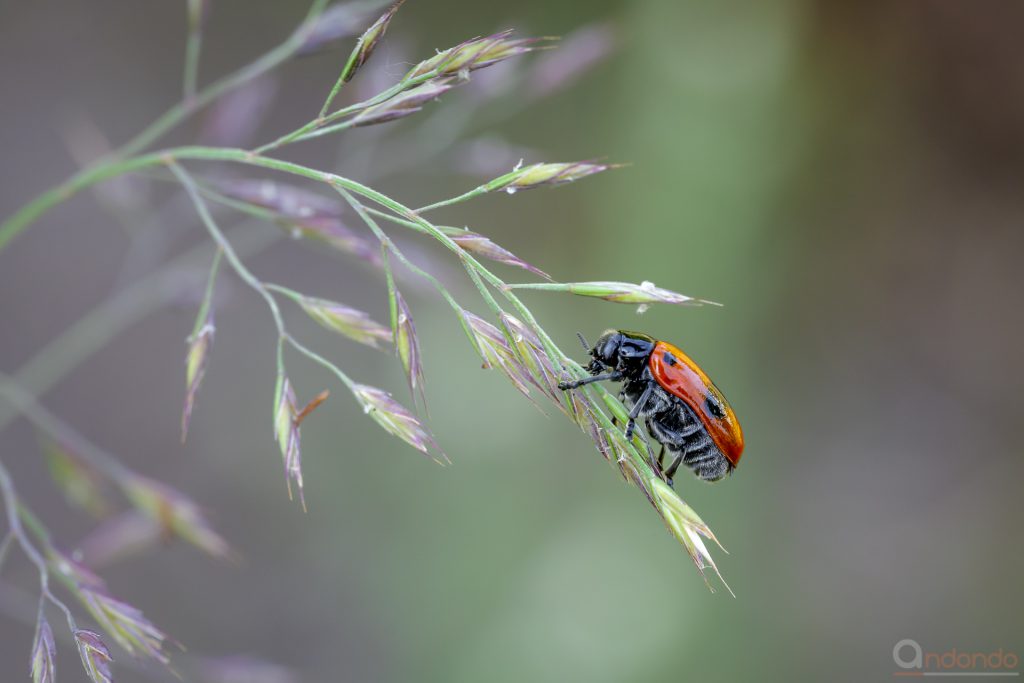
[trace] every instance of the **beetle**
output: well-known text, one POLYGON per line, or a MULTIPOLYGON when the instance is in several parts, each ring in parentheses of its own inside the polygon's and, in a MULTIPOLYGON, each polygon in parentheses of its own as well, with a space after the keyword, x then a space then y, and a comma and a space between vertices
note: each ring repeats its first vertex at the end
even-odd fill
POLYGON ((611 329, 604 332, 593 347, 589 349, 581 334, 580 339, 592 358, 587 368, 591 376, 584 379, 558 383, 561 390, 570 390, 596 381, 624 381, 620 397, 630 409, 624 436, 631 438, 638 418, 645 420, 648 433, 662 446, 657 465, 663 467, 666 448, 674 457, 663 473, 669 485, 680 464, 687 465, 700 479, 716 482, 736 468, 744 448, 743 434, 736 415, 720 391, 694 361, 674 345, 637 332, 611 329))

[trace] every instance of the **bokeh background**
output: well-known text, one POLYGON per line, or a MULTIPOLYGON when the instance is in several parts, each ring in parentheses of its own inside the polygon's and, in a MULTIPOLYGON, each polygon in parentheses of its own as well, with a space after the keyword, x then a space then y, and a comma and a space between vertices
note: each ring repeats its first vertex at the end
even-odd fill
MULTIPOLYGON (((335 395, 303 429, 308 515, 288 501, 271 432, 274 332, 263 303, 230 276, 222 278, 216 343, 187 446, 178 445, 183 353, 203 272, 181 271, 178 294, 107 341, 42 397, 43 403, 135 468, 192 494, 245 559, 221 565, 180 544, 154 548, 102 568, 110 586, 188 646, 187 680, 252 681, 889 680, 894 643, 912 637, 928 650, 1021 651, 1024 561, 1021 441, 1024 219, 1024 6, 1014 2, 559 2, 487 3, 411 0, 353 90, 366 95, 438 48, 509 26, 528 34, 574 36, 577 53, 610 54, 556 93, 509 82, 539 60, 484 72, 413 119, 285 150, 286 158, 364 179, 413 206, 456 194, 517 162, 603 158, 631 165, 564 188, 489 197, 436 214, 441 221, 472 226, 560 279, 644 280, 725 304, 720 308, 654 308, 640 318, 633 307, 538 293, 527 300, 563 349, 608 327, 639 328, 683 346, 713 376, 742 418, 748 449, 736 475, 714 486, 681 474, 676 487, 730 549, 718 562, 737 596, 710 593, 650 507, 564 418, 540 414, 500 376, 482 370, 444 302, 410 276, 405 283, 425 352, 431 424, 455 465, 435 467, 363 417, 342 388, 297 356, 288 365, 302 396, 330 387, 335 395), (220 677, 200 676, 195 661, 219 664, 220 677)), ((0 214, 6 215, 113 142, 128 140, 180 95, 185 3, 62 2, 0 4, 0 214)), ((192 210, 165 183, 138 182, 110 188, 132 220, 117 220, 88 192, 61 206, 0 254, 0 370, 13 372, 89 310, 205 239, 192 210)), ((249 260, 260 276, 386 315, 385 284, 371 268, 290 242, 277 242, 249 260)), ((212 1, 200 76, 205 82, 252 59, 285 37, 306 9, 303 2, 212 1)), ((45 473, 34 431, 22 420, 0 433, 0 456, 63 547, 75 548, 97 523, 67 506, 45 473)), ((266 141, 314 114, 348 51, 344 48, 286 64, 271 83, 273 104, 250 140, 266 141)), ((27 671, 36 581, 21 557, 11 557, 0 585, 0 679, 23 680, 27 671)), ((353 374, 406 400, 400 368, 391 357, 338 340, 289 309, 289 325, 353 374)), ((471 310, 486 312, 447 255, 426 242, 404 241, 419 261, 438 271, 471 310)), ((167 144, 210 134, 201 117, 170 134, 167 144)), ((85 680, 64 642, 60 680, 85 680)), ((166 679, 122 664, 118 681, 166 679)))

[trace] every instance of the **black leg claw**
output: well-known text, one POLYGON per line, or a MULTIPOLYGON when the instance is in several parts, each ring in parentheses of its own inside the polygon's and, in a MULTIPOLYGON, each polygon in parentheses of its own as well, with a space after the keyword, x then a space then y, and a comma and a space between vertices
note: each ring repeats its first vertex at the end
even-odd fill
POLYGON ((683 459, 683 454, 677 454, 673 460, 669 467, 665 472, 667 482, 671 484, 672 479, 683 459))
POLYGON ((570 381, 563 381, 558 383, 558 388, 564 391, 577 388, 584 385, 600 381, 618 381, 623 378, 621 371, 613 371, 605 374, 598 374, 582 379, 570 381))

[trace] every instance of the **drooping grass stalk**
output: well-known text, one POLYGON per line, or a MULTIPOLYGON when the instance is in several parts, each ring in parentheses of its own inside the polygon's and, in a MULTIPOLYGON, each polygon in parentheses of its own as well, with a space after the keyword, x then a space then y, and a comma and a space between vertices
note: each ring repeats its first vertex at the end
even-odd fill
MULTIPOLYGON (((250 272, 213 219, 193 179, 176 163, 170 161, 169 166, 185 188, 193 202, 202 221, 238 276, 264 299, 272 315, 281 342, 286 341, 299 351, 319 363, 326 366, 351 390, 356 385, 346 374, 328 361, 295 340, 286 329, 279 307, 273 295, 264 283, 250 272)), ((279 370, 284 366, 281 360, 281 343, 278 347, 278 360, 279 370)))
POLYGON ((30 511, 19 500, 10 473, 0 459, 0 488, 10 533, 39 574, 41 596, 59 608, 65 616, 72 633, 79 631, 73 612, 60 598, 53 594, 50 584, 51 573, 49 563, 43 555, 35 546, 23 527, 23 523, 31 528, 35 535, 49 541, 49 535, 46 529, 30 511))
MULTIPOLYGON (((286 327, 277 296, 287 297, 328 328, 379 349, 393 343, 408 377, 415 404, 423 389, 418 343, 410 309, 396 286, 390 264, 392 257, 432 285, 450 305, 485 366, 501 370, 527 397, 536 388, 590 436, 603 456, 617 463, 624 478, 641 489, 701 570, 716 567, 700 538, 715 539, 703 521, 668 487, 640 430, 627 441, 613 420, 626 422, 626 408, 605 388, 595 384, 564 394, 556 388, 566 378, 585 376, 586 371, 561 350, 518 295, 520 289, 559 291, 629 303, 684 303, 697 301, 653 286, 607 281, 561 283, 475 232, 432 223, 422 213, 463 203, 488 192, 508 192, 567 183, 613 167, 608 164, 584 162, 523 164, 462 194, 415 209, 352 178, 266 156, 266 152, 356 127, 383 123, 418 113, 424 105, 462 83, 475 70, 540 48, 534 39, 513 39, 509 31, 469 40, 418 63, 396 83, 365 100, 330 111, 342 87, 367 60, 401 3, 393 5, 361 35, 316 118, 252 151, 225 147, 186 146, 140 153, 166 131, 206 104, 341 30, 337 19, 319 32, 314 24, 327 0, 314 1, 302 26, 275 50, 201 90, 196 85, 201 41, 200 0, 189 0, 190 28, 184 67, 184 99, 123 147, 31 201, 0 225, 0 250, 50 209, 84 189, 126 173, 149 172, 165 178, 165 168, 186 193, 217 250, 193 329, 186 364, 187 394, 181 429, 184 435, 213 337, 212 298, 221 257, 241 280, 263 298, 275 323, 277 380, 274 396, 274 432, 284 459, 289 495, 294 481, 304 506, 298 427, 328 397, 325 390, 302 408, 285 370, 286 345, 329 371, 348 389, 367 414, 385 430, 440 462, 447 460, 419 417, 378 388, 357 382, 338 365, 295 339, 286 327), (209 210, 206 199, 286 227, 296 236, 313 236, 383 267, 388 285, 391 330, 375 322, 369 314, 259 279, 245 264, 242 240, 229 239, 209 210), (274 201, 237 184, 209 183, 192 176, 192 162, 220 162, 296 176, 329 187, 353 210, 381 245, 381 257, 337 222, 325 227, 302 222, 316 210, 332 222, 342 214, 309 199, 312 193, 297 190, 274 201), (411 261, 380 226, 379 218, 433 240, 455 255, 497 325, 465 309, 433 273, 411 261), (509 285, 481 260, 524 268, 545 281, 509 285)), ((169 272, 139 283, 79 321, 63 338, 47 346, 13 378, 0 377, 0 430, 20 411, 44 431, 71 442, 91 465, 119 483, 128 500, 185 539, 214 554, 226 552, 226 543, 203 525, 196 506, 179 495, 123 467, 41 406, 35 399, 75 365, 161 299, 158 287, 169 272)), ((87 576, 54 548, 45 529, 17 499, 7 471, 0 469, 0 489, 13 521, 5 543, 20 543, 40 571, 43 601, 51 597, 47 581, 52 569, 106 632, 130 652, 141 652, 165 664, 164 635, 135 609, 96 589, 87 576), (24 531, 32 531, 41 554, 24 531)), ((110 655, 99 634, 79 630, 69 621, 86 670, 95 681, 107 678, 110 655)), ((49 631, 41 609, 33 658, 33 674, 38 681, 52 658, 49 631)), ((443 146, 435 143, 425 149, 432 155, 443 146)))
MULTIPOLYGON (((504 282, 470 256, 466 255, 462 249, 438 228, 409 208, 385 195, 350 179, 330 173, 326 173, 291 162, 266 157, 242 150, 205 147, 181 147, 141 156, 120 165, 121 173, 161 164, 169 165, 180 173, 180 167, 174 165, 176 161, 189 160, 224 161, 248 164, 299 176, 348 190, 378 204, 419 227, 424 232, 460 256, 467 268, 472 268, 486 281, 498 288, 536 332, 553 359, 566 360, 567 356, 561 352, 529 311, 516 296, 504 287, 504 282)), ((650 468, 638 452, 632 454, 640 467, 650 468)), ((258 288, 270 302, 274 300, 271 294, 258 288)), ((112 175, 115 168, 102 178, 91 180, 96 182, 112 175)), ((76 190, 84 189, 90 183, 80 183, 76 190)), ((193 181, 196 196, 202 201, 193 181)), ((600 394, 604 389, 594 388, 600 394)))
MULTIPOLYGON (((560 363, 575 376, 585 376, 584 370, 561 351, 521 300, 513 293, 503 286, 503 282, 477 260, 466 254, 439 229, 420 217, 410 220, 368 208, 365 212, 356 209, 365 220, 379 230, 367 214, 372 213, 399 224, 429 235, 460 255, 468 272, 484 298, 496 313, 500 314, 501 309, 487 291, 482 279, 486 279, 499 290, 538 335, 551 358, 560 363)), ((620 422, 625 423, 628 419, 625 409, 609 391, 600 385, 593 384, 588 386, 588 391, 613 411, 620 422)), ((648 460, 637 447, 643 438, 639 434, 634 436, 633 443, 627 444, 627 450, 635 465, 649 478, 657 478, 648 460)), ((601 412, 595 415, 604 430, 616 429, 611 420, 601 412)), ((410 214, 408 209, 395 202, 391 209, 401 214, 410 214)), ((353 207, 362 207, 356 202, 353 207)))

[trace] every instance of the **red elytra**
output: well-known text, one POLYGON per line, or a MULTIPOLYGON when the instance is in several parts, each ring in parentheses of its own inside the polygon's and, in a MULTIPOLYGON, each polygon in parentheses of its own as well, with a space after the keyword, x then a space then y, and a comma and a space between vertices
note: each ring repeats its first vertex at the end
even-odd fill
POLYGON ((742 430, 734 412, 720 391, 694 361, 678 348, 664 341, 658 341, 648 360, 650 372, 660 386, 686 403, 701 420, 707 432, 722 453, 734 467, 738 465, 744 446, 742 430), (709 397, 713 397, 719 407, 720 416, 713 414, 708 404, 709 397))

